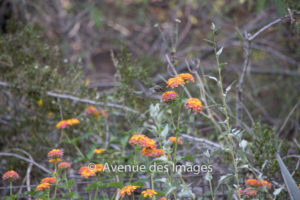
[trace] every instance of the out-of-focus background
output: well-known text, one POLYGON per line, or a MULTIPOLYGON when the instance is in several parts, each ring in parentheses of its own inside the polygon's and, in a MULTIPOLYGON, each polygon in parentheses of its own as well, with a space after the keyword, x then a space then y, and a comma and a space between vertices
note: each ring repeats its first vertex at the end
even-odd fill
MULTIPOLYGON (((205 84, 209 85, 211 93, 219 94, 213 78, 218 76, 214 52, 210 42, 212 35, 211 27, 212 23, 218 28, 216 37, 218 48, 224 47, 220 57, 223 67, 223 76, 224 88, 238 80, 242 72, 246 56, 245 45, 245 37, 250 37, 259 30, 273 21, 276 25, 267 27, 251 43, 249 63, 243 85, 244 122, 250 126, 258 123, 284 140, 285 152, 294 151, 297 146, 288 142, 299 139, 300 121, 299 99, 300 95, 300 21, 299 13, 300 5, 299 0, 82 0, 0 0, 0 151, 15 150, 22 149, 34 156, 36 161, 40 163, 47 162, 46 154, 50 148, 55 147, 58 138, 55 124, 61 119, 79 115, 87 105, 78 104, 72 97, 79 97, 83 99, 92 99, 123 106, 127 106, 139 112, 144 112, 152 102, 160 101, 160 95, 165 86, 165 80, 171 76, 166 55, 171 58, 178 72, 188 72, 187 63, 192 65, 200 60, 199 70, 203 76, 213 77, 205 84)), ((124 118, 121 110, 112 110, 110 123, 119 126, 109 130, 113 132, 120 129, 126 130, 138 127, 144 122, 138 115, 124 118)), ((216 141, 218 136, 208 122, 201 121, 197 126, 203 129, 199 136, 216 141)), ((0 169, 18 165, 21 171, 27 163, 20 164, 19 159, 0 159, 0 169)), ((236 87, 227 98, 231 114, 235 112, 236 87)), ((256 158, 262 164, 265 158, 259 152, 256 158)), ((195 88, 190 88, 194 96, 200 95, 195 88)), ((89 127, 83 127, 81 131, 88 131, 89 127)), ((86 143, 82 142, 79 146, 84 148, 86 143)), ((42 172, 33 172, 38 177, 42 172)), ((93 141, 84 136, 88 143, 93 141)))

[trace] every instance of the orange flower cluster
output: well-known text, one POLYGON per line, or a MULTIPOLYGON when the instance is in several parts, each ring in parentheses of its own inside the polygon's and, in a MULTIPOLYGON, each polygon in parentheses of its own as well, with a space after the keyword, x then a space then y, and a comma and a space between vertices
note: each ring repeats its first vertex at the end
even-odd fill
POLYGON ((194 111, 194 113, 199 113, 202 109, 202 103, 199 99, 195 98, 191 98, 187 100, 185 104, 185 108, 188 109, 192 109, 190 110, 194 111))
POLYGON ((164 93, 163 93, 161 97, 161 100, 166 103, 167 103, 172 100, 176 98, 177 98, 178 95, 177 94, 175 91, 168 91, 164 93))
POLYGON ((42 183, 40 184, 36 187, 37 192, 38 191, 40 191, 45 190, 50 188, 50 184, 48 183, 42 183))
POLYGON ((159 200, 168 200, 164 197, 160 197, 162 198, 159 198, 159 200))
POLYGON ((167 87, 169 87, 174 88, 187 83, 191 81, 194 82, 194 78, 191 74, 187 73, 184 73, 180 74, 173 78, 168 79, 167 83, 167 87))
POLYGON ((96 172, 93 170, 91 170, 88 166, 84 166, 80 168, 79 171, 80 175, 85 178, 89 178, 91 176, 96 176, 96 172))
POLYGON ((142 154, 147 157, 159 157, 163 155, 164 154, 164 150, 163 149, 149 148, 143 148, 142 150, 142 154))
POLYGON ((41 182, 42 183, 46 183, 53 184, 57 182, 55 181, 57 181, 55 177, 45 177, 47 178, 43 178, 41 182))
POLYGON ((93 171, 98 172, 102 172, 104 169, 104 165, 102 164, 96 164, 95 166, 95 170, 93 171))
POLYGON ((138 186, 129 185, 124 187, 120 190, 120 194, 123 198, 127 193, 127 195, 131 195, 132 192, 138 188, 140 187, 138 186))
POLYGON ((58 129, 62 129, 69 128, 69 127, 80 123, 78 119, 72 118, 73 119, 63 120, 57 123, 56 128, 58 129))
POLYGON ((62 150, 58 149, 54 149, 52 150, 48 153, 48 157, 52 158, 48 161, 51 163, 56 163, 61 161, 61 156, 62 158, 63 154, 62 150))
POLYGON ((269 183, 269 182, 262 179, 261 180, 253 179, 250 179, 246 180, 245 184, 249 186, 255 187, 255 188, 259 187, 263 187, 264 186, 268 188, 269 189, 271 189, 271 183, 269 183))
POLYGON ((99 149, 95 149, 93 152, 96 154, 100 154, 106 150, 101 148, 99 149))
MULTIPOLYGON (((170 141, 173 143, 176 143, 176 137, 170 137, 169 140, 170 141)), ((178 137, 177 140, 178 144, 182 144, 182 142, 178 137)))
POLYGON ((146 190, 142 192, 142 193, 144 197, 151 197, 152 199, 152 196, 157 194, 158 193, 153 190, 149 189, 146 190))
POLYGON ((93 106, 90 106, 85 109, 85 114, 88 115, 86 116, 91 115, 95 118, 99 118, 100 116, 101 115, 102 115, 107 118, 108 116, 108 115, 107 111, 103 110, 99 110, 93 106))
POLYGON ((71 167, 70 163, 66 162, 62 162, 58 164, 58 169, 69 169, 71 167))
POLYGON ((149 157, 158 157, 164 154, 164 150, 156 148, 156 144, 154 140, 149 138, 148 137, 144 135, 139 135, 135 134, 130 138, 129 143, 132 145, 138 145, 142 147, 143 147, 142 151, 141 151, 144 156, 149 157))
POLYGON ((129 143, 132 145, 138 145, 145 148, 156 148, 156 144, 154 140, 149 138, 148 137, 144 135, 139 135, 135 134, 130 138, 129 143))
POLYGON ((19 177, 19 176, 17 172, 13 170, 11 170, 6 172, 5 172, 2 177, 4 181, 5 180, 14 181, 20 178, 19 177))

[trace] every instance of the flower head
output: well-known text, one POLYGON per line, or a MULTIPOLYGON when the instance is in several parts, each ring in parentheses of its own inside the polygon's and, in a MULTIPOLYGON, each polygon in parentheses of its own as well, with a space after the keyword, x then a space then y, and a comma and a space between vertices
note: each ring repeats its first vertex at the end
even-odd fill
POLYGON ((176 92, 174 91, 168 91, 164 93, 163 93, 161 97, 161 100, 165 102, 166 103, 170 102, 169 101, 174 99, 178 96, 176 92))
POLYGON ((179 77, 183 79, 185 83, 187 83, 191 81, 194 82, 194 78, 191 74, 187 73, 182 73, 177 76, 178 77, 179 77))
POLYGON ((164 197, 160 197, 162 198, 159 198, 159 200, 168 200, 164 197))
POLYGON ((167 87, 175 88, 179 86, 179 85, 183 85, 184 83, 184 79, 183 79, 180 77, 176 77, 168 79, 167 83, 167 87))
POLYGON ((138 188, 140 187, 138 186, 129 185, 124 187, 120 190, 120 194, 123 198, 127 193, 127 195, 131 195, 132 192, 138 188))
POLYGON ((95 171, 90 169, 88 166, 83 166, 85 167, 81 167, 79 171, 80 175, 85 178, 89 178, 91 176, 96 176, 96 175, 95 171))
POLYGON ((98 154, 100 154, 106 150, 101 148, 99 149, 95 149, 93 152, 93 153, 98 154))
POLYGON ((142 193, 144 197, 151 197, 152 199, 152 196, 157 194, 158 193, 153 190, 149 189, 146 190, 142 192, 142 193))
POLYGON ((47 178, 43 178, 41 182, 43 183, 47 183, 52 184, 56 183, 56 178, 54 177, 45 177, 47 178))
POLYGON ((200 112, 202 109, 202 104, 200 100, 196 98, 191 98, 187 100, 185 104, 185 108, 188 109, 190 109, 196 113, 200 112))
POLYGON ((13 170, 11 170, 6 172, 5 172, 3 176, 2 175, 3 180, 15 181, 15 180, 19 178, 19 176, 17 172, 13 170))
POLYGON ((45 190, 50 188, 50 184, 48 183, 42 183, 40 184, 36 187, 37 192, 38 191, 40 191, 45 190))
POLYGON ((100 116, 100 111, 96 108, 94 106, 90 106, 85 109, 85 114, 87 115, 91 115, 95 118, 99 118, 100 116))
POLYGON ((130 138, 129 143, 132 145, 137 145, 147 148, 155 148, 156 146, 156 144, 154 140, 147 137, 148 136, 135 134, 130 138))
POLYGON ((163 149, 149 148, 143 148, 142 150, 142 154, 147 157, 159 157, 163 155, 164 154, 164 150, 163 149))
MULTIPOLYGON (((169 140, 170 141, 173 143, 176 143, 176 137, 170 137, 169 140)), ((177 140, 178 144, 182 144, 182 142, 178 137, 177 140)))
POLYGON ((262 179, 261 180, 253 179, 249 179, 247 180, 246 180, 245 184, 253 187, 260 187, 264 186, 268 188, 269 189, 271 189, 271 183, 269 183, 269 182, 262 179))
POLYGON ((59 157, 57 158, 59 158, 63 156, 63 154, 62 150, 58 149, 53 149, 49 152, 48 153, 48 157, 55 158, 59 157))
POLYGON ((57 123, 56 128, 58 129, 62 129, 69 128, 69 127, 80 123, 78 119, 72 118, 73 119, 63 120, 57 123))
POLYGON ((58 164, 58 169, 69 169, 71 166, 69 162, 62 162, 58 164))

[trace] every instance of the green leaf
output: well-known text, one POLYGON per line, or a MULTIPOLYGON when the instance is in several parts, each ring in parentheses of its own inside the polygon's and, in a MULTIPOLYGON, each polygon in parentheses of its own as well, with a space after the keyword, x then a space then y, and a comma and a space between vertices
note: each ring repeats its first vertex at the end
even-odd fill
POLYGON ((291 175, 283 161, 278 152, 276 152, 276 157, 281 170, 281 173, 288 191, 290 196, 291 200, 300 200, 300 191, 297 186, 297 185, 291 175))
POLYGON ((275 6, 279 15, 281 16, 285 15, 286 11, 286 7, 284 2, 282 1, 284 0, 274 0, 275 6))
POLYGON ((102 17, 100 12, 98 8, 94 7, 92 7, 91 10, 91 17, 94 22, 95 27, 98 28, 102 25, 101 17, 102 17))

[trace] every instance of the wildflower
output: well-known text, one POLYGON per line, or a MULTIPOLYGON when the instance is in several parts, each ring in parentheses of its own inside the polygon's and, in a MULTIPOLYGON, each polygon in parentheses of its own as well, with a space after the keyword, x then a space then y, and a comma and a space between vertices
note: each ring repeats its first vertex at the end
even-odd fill
POLYGON ((162 198, 159 198, 159 200, 168 200, 164 197, 160 197, 162 198))
POLYGON ((200 100, 196 98, 191 98, 187 100, 185 104, 185 107, 186 109, 190 109, 194 111, 194 113, 197 113, 201 111, 202 109, 202 104, 200 100))
MULTIPOLYGON (((170 141, 173 143, 176 143, 176 137, 170 137, 169 140, 170 141)), ((182 142, 178 137, 177 140, 178 144, 182 144, 182 142)))
POLYGON ((183 85, 184 83, 184 79, 183 79, 180 77, 176 77, 168 79, 167 83, 167 87, 175 88, 179 86, 179 85, 183 85))
POLYGON ((43 101, 44 100, 40 99, 37 101, 37 105, 41 107, 43 105, 43 101))
POLYGON ((99 118, 100 116, 100 111, 96 108, 94 106, 90 106, 85 109, 85 114, 87 115, 91 115, 95 118, 99 118))
POLYGON ((253 187, 260 187, 265 186, 269 189, 271 189, 271 183, 269 183, 269 182, 262 179, 262 180, 253 179, 250 179, 246 180, 245 184, 253 187))
POLYGON ((52 184, 56 183, 56 178, 54 177, 45 177, 47 178, 43 178, 41 182, 42 183, 47 183, 52 184))
POLYGON ((62 129, 69 128, 69 127, 80 123, 78 119, 72 118, 73 119, 63 120, 57 123, 56 128, 58 129, 62 129))
POLYGON ((191 81, 194 82, 194 78, 191 74, 187 73, 184 73, 180 74, 176 77, 179 77, 183 79, 185 83, 187 83, 191 81))
POLYGON ((63 154, 62 150, 58 149, 54 149, 49 152, 48 153, 48 157, 53 158, 48 161, 51 163, 56 163, 61 161, 61 156, 62 158, 63 154))
POLYGON ((142 154, 147 157, 158 157, 163 155, 164 154, 164 150, 160 149, 152 148, 143 148, 142 150, 142 154))
POLYGON ((107 116, 109 116, 107 111, 105 110, 99 110, 102 115, 107 118, 109 117, 107 116))
POLYGON ((50 187, 50 184, 48 183, 43 183, 39 184, 36 188, 37 191, 41 191, 47 189, 51 188, 50 187))
POLYGON ((96 175, 95 171, 90 169, 88 166, 85 166, 80 168, 79 173, 80 173, 82 177, 87 178, 89 178, 91 176, 96 176, 96 175))
POLYGON ((120 191, 121 196, 124 197, 127 193, 127 195, 131 195, 132 192, 138 188, 140 187, 138 186, 129 185, 124 187, 120 190, 120 191))
POLYGON ((19 176, 17 172, 13 170, 11 170, 6 172, 5 172, 3 176, 2 175, 3 180, 16 181, 14 180, 19 179, 19 176))
POLYGON ((298 186, 299 190, 300 188, 300 183, 298 186))
POLYGON ((146 190, 142 192, 142 193, 144 197, 151 197, 152 199, 152 196, 157 194, 158 193, 153 190, 149 189, 146 190))
POLYGON ((254 189, 249 188, 245 188, 243 191, 241 188, 240 193, 242 196, 255 197, 257 195, 257 191, 254 189))
POLYGON ((60 158, 54 158, 56 159, 51 159, 50 158, 49 163, 57 163, 61 161, 61 159, 60 158))
POLYGON ((100 154, 106 150, 101 148, 99 149, 95 149, 93 152, 96 154, 100 154))
POLYGON ((94 172, 102 172, 104 168, 104 165, 102 164, 96 164, 95 167, 94 172))
POLYGON ((169 101, 174 99, 178 96, 176 92, 174 91, 168 91, 164 93, 163 93, 161 97, 161 100, 165 102, 165 103, 169 102, 169 101))
POLYGON ((148 137, 144 135, 139 135, 135 134, 130 138, 129 143, 132 145, 139 145, 146 148, 155 148, 156 146, 156 144, 154 140, 149 138, 148 137))
POLYGON ((69 162, 62 162, 58 164, 58 169, 69 169, 71 166, 69 162))

